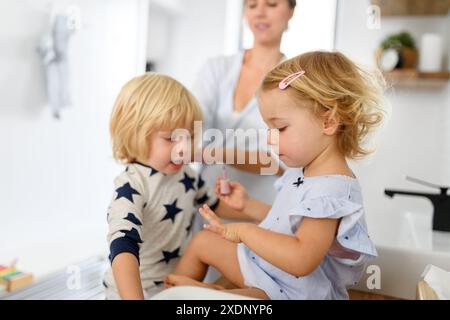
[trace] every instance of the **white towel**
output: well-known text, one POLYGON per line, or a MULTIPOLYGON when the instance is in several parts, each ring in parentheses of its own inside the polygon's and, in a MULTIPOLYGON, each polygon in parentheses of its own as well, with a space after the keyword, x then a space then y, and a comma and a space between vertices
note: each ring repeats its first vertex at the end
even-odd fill
POLYGON ((433 289, 440 300, 450 300, 450 273, 440 268, 430 264, 426 266, 426 267, 422 275, 426 283, 433 289))
POLYGON ((46 70, 47 92, 49 104, 56 119, 60 117, 60 110, 71 105, 69 86, 69 68, 68 57, 69 39, 73 32, 69 27, 68 22, 68 17, 64 15, 57 15, 54 20, 50 33, 44 35, 41 40, 38 48, 41 58, 46 70))

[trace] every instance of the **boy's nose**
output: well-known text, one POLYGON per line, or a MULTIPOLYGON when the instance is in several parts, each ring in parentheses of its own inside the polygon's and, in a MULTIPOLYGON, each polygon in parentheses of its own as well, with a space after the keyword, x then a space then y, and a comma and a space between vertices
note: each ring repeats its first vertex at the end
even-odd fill
POLYGON ((183 156, 184 152, 184 147, 185 149, 184 143, 180 142, 178 144, 177 142, 176 150, 177 156, 178 154, 181 158, 183 156))

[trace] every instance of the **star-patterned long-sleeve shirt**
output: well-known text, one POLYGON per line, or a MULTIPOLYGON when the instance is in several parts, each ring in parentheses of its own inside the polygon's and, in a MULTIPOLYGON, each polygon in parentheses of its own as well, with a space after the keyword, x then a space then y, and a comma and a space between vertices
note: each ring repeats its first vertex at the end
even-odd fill
MULTIPOLYGON (((108 209, 108 218, 109 230, 107 238, 109 243, 111 264, 118 254, 128 252, 136 256, 139 262, 142 285, 145 290, 162 283, 164 276, 173 271, 179 258, 183 253, 191 235, 191 227, 196 210, 200 206, 205 203, 213 207, 217 206, 218 201, 211 189, 207 187, 199 174, 189 166, 185 166, 173 176, 166 175, 140 163, 128 164, 126 170, 115 179, 115 190, 111 204, 108 209)), ((114 277, 110 268, 105 275, 105 286, 115 288, 114 277)))

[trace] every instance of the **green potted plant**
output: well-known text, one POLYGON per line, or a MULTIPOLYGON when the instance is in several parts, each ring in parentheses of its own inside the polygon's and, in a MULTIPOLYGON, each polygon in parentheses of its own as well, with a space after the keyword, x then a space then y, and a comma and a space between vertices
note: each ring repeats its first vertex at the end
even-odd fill
POLYGON ((381 43, 375 54, 377 63, 383 71, 388 71, 395 69, 400 69, 415 68, 418 61, 418 53, 414 39, 409 32, 404 31, 396 34, 388 35, 381 43))

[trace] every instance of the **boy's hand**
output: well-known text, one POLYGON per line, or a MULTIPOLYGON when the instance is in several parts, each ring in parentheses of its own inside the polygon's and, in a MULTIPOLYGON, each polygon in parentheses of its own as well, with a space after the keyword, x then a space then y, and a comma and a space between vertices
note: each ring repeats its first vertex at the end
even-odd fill
POLYGON ((206 204, 199 209, 200 214, 210 223, 204 225, 204 228, 220 235, 224 238, 230 241, 238 243, 242 242, 241 238, 243 230, 248 224, 244 223, 238 223, 224 224, 210 208, 206 204))
POLYGON ((230 190, 231 190, 230 194, 224 195, 220 194, 220 177, 216 178, 215 192, 216 196, 228 206, 233 209, 237 211, 243 211, 248 201, 249 197, 245 189, 242 185, 237 182, 233 181, 229 181, 230 190))

